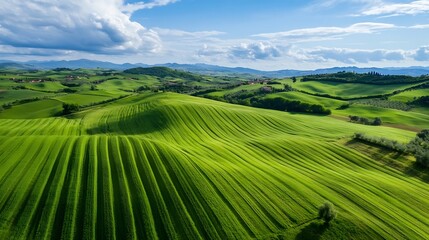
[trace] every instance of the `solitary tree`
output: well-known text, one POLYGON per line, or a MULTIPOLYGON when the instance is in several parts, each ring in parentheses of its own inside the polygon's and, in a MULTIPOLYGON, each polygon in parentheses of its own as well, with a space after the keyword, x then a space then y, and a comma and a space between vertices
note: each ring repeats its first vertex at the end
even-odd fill
POLYGON ((377 117, 376 117, 373 122, 374 127, 375 126, 378 126, 382 125, 382 121, 381 118, 377 117))
POLYGON ((337 214, 337 212, 333 204, 329 202, 325 202, 322 206, 319 207, 318 216, 318 218, 323 220, 326 223, 324 224, 329 224, 332 220, 336 218, 337 214))

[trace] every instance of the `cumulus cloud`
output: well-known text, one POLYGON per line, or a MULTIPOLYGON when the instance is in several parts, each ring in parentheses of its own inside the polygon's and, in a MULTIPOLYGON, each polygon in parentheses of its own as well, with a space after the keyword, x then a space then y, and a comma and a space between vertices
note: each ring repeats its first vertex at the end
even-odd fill
POLYGON ((259 43, 243 43, 238 46, 232 47, 229 52, 231 56, 235 58, 248 59, 256 60, 257 59, 267 59, 276 57, 280 57, 281 54, 279 49, 275 46, 269 43, 257 42, 259 43))
POLYGON ((147 3, 138 3, 125 5, 123 0, 37 0, 13 1, 1 1, 0 6, 0 44, 15 47, 84 51, 89 52, 107 54, 114 54, 132 52, 157 52, 161 47, 161 40, 156 32, 145 28, 139 23, 132 21, 127 13, 141 9, 164 5, 175 1, 155 1, 147 3))
POLYGON ((308 60, 309 59, 312 61, 326 61, 333 60, 338 62, 350 64, 365 63, 385 61, 398 61, 405 60, 409 54, 408 52, 401 50, 386 50, 382 49, 372 50, 350 49, 342 48, 320 48, 318 49, 313 49, 305 50, 300 54, 306 55, 308 60))
POLYGON ((380 15, 387 15, 391 16, 402 15, 413 15, 424 14, 429 12, 429 0, 420 0, 416 1, 413 1, 409 3, 383 3, 377 4, 363 11, 361 15, 369 16, 380 15))
POLYGON ((220 48, 222 47, 210 47, 205 44, 203 48, 198 51, 198 56, 208 56, 223 55, 226 57, 233 59, 261 60, 276 58, 281 56, 281 51, 278 46, 276 46, 268 42, 252 42, 250 43, 242 43, 228 47, 220 48))
POLYGON ((413 56, 416 61, 429 61, 429 46, 423 46, 416 50, 413 56))
POLYGON ((366 22, 353 24, 347 27, 322 27, 310 28, 298 29, 282 32, 268 33, 258 34, 253 36, 272 39, 287 38, 300 38, 307 39, 312 38, 316 39, 325 38, 336 38, 349 35, 356 34, 369 34, 377 32, 382 30, 391 29, 397 27, 393 24, 382 23, 366 22))

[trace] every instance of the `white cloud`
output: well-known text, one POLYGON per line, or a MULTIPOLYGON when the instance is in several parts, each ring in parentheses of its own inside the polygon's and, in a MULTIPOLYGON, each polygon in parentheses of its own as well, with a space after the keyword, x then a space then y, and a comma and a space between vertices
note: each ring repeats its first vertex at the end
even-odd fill
POLYGON ((241 46, 235 46, 231 48, 229 53, 232 57, 236 58, 245 59, 255 59, 253 60, 262 59, 269 59, 271 58, 280 57, 281 53, 279 49, 275 46, 269 43, 259 42, 257 43, 243 43, 239 45, 241 46))
POLYGON ((330 39, 355 34, 369 34, 377 32, 383 30, 395 28, 396 26, 392 24, 382 23, 366 22, 361 23, 357 23, 347 27, 322 27, 310 28, 298 29, 282 32, 268 33, 258 34, 253 36, 272 39, 286 38, 295 39, 306 39, 307 42, 309 39, 320 40, 321 38, 330 39))
POLYGON ((400 50, 386 50, 382 49, 370 50, 355 49, 337 48, 321 48, 315 49, 305 50, 304 54, 314 61, 323 61, 334 60, 339 62, 351 64, 364 63, 376 62, 385 61, 400 61, 405 60, 408 54, 406 51, 400 50))
POLYGON ((413 56, 416 61, 429 61, 429 46, 423 46, 416 50, 413 56))
POLYGON ((374 6, 374 5, 382 3, 382 0, 315 0, 306 8, 313 11, 315 10, 319 10, 322 8, 331 8, 341 4, 345 4, 350 5, 351 3, 354 4, 361 4, 369 6, 374 6))
MULTIPOLYGON (((0 6, 0 44, 16 47, 84 51, 89 52, 107 54, 117 54, 133 52, 137 53, 146 52, 157 52, 161 47, 161 40, 155 31, 147 29, 140 24, 131 20, 129 16, 123 10, 132 5, 124 5, 124 0, 38 0, 12 1, 1 1, 0 6)), ((164 5, 175 1, 155 1, 147 3, 135 3, 142 8, 149 8, 164 5)), ((134 7, 133 11, 139 9, 134 7)))
POLYGON ((122 6, 121 9, 124 12, 128 13, 132 13, 136 11, 146 9, 150 9, 155 7, 164 6, 173 3, 177 2, 179 0, 156 0, 147 3, 145 2, 129 3, 122 6))
POLYGON ((240 44, 227 47, 209 47, 206 43, 203 48, 198 51, 198 56, 212 56, 221 55, 226 58, 235 59, 260 60, 265 60, 280 57, 282 52, 279 47, 274 45, 269 42, 252 42, 248 43, 240 43, 240 44))
POLYGON ((160 36, 172 37, 183 38, 204 38, 222 35, 226 33, 218 31, 203 31, 191 32, 175 29, 174 29, 154 28, 153 30, 157 32, 160 36))
POLYGON ((421 24, 419 25, 415 25, 408 28, 415 29, 425 29, 429 28, 429 24, 421 24))
POLYGON ((429 11, 429 0, 419 0, 417 1, 413 1, 409 3, 383 3, 377 4, 363 11, 361 14, 366 16, 383 15, 395 16, 398 15, 414 15, 428 13, 429 11))

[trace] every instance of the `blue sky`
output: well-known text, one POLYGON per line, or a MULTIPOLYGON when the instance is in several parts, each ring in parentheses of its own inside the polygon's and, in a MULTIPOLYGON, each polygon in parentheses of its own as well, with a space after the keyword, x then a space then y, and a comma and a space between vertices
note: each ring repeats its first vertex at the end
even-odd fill
POLYGON ((135 63, 139 62, 151 64, 172 62, 183 63, 203 63, 230 66, 248 67, 265 70, 284 69, 311 69, 338 66, 382 67, 429 66, 429 0, 346 0, 315 0, 307 1, 289 0, 149 0, 145 1, 131 0, 10 0, 0 2, 0 59, 19 60, 67 60, 83 58, 121 63, 128 62, 135 63))

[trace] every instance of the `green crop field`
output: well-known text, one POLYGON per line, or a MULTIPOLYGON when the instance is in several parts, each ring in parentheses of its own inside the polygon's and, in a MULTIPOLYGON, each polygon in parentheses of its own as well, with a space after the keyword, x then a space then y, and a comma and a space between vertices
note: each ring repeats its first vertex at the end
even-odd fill
POLYGON ((178 94, 161 93, 132 96, 98 108, 81 112, 70 118, 20 119, 0 119, 0 164, 0 238, 5 239, 177 239, 241 239, 278 237, 292 238, 305 236, 320 224, 315 219, 318 206, 326 200, 334 202, 339 211, 338 219, 318 237, 325 239, 340 238, 379 239, 409 238, 414 239, 426 238, 429 228, 429 190, 425 182, 383 165, 352 149, 346 147, 337 141, 358 131, 377 136, 383 136, 405 142, 413 137, 415 133, 393 128, 367 126, 349 123, 326 117, 299 115, 232 105, 178 94))
POLYGON ((346 99, 363 97, 368 96, 381 95, 393 93, 394 91, 404 89, 417 85, 419 84, 402 84, 382 85, 378 85, 355 83, 349 83, 327 82, 316 82, 318 81, 300 82, 292 83, 293 80, 287 79, 282 81, 283 82, 289 84, 293 87, 299 90, 314 94, 325 94, 346 99))
MULTIPOLYGON (((406 143, 416 136, 416 131, 429 126, 428 108, 421 106, 410 111, 404 111, 354 103, 342 110, 336 109, 349 102, 292 90, 283 91, 284 86, 280 84, 240 84, 241 79, 233 83, 221 78, 193 76, 196 81, 167 76, 161 78, 136 74, 115 72, 113 76, 99 70, 80 70, 75 71, 27 73, 32 77, 50 77, 55 80, 50 85, 69 89, 58 93, 47 93, 42 89, 15 89, 9 78, 0 80, 0 99, 3 103, 14 103, 0 110, 0 239, 427 239, 429 230, 429 172, 415 167, 414 157, 363 143, 350 141, 356 132, 406 143), (168 90, 189 93, 208 90, 208 96, 226 97, 242 92, 256 94, 249 97, 280 98, 312 104, 319 104, 332 109, 332 116, 293 113, 243 106, 170 92, 168 90), (338 217, 328 226, 317 218, 318 207, 326 201, 332 202, 338 210, 338 217), (374 126, 352 123, 346 120, 348 115, 382 118, 385 126, 374 126), (63 116, 63 103, 80 105, 80 111, 63 116), (273 86, 272 92, 260 92, 267 85, 273 86), (29 102, 13 102, 20 99, 33 99, 29 102), (70 79, 73 74, 89 76, 70 79)), ((328 92, 336 88, 340 97, 355 92, 355 96, 393 91, 388 86, 384 91, 380 87, 372 92, 358 93, 361 84, 350 83, 327 87, 315 82, 316 88, 324 88, 328 92)), ((179 74, 171 71, 155 69, 163 74, 179 74)), ((397 90, 410 86, 395 85, 397 90)), ((300 83, 289 83, 295 88, 300 83)), ((277 80, 284 83, 290 80, 277 80)))
POLYGON ((421 97, 424 96, 429 96, 429 89, 417 89, 419 90, 407 91, 403 92, 399 94, 393 96, 389 98, 390 100, 394 101, 398 101, 407 102, 415 100, 415 98, 421 97))
POLYGON ((5 110, 0 113, 0 118, 7 119, 17 119, 38 118, 45 118, 53 116, 60 115, 62 108, 62 102, 52 99, 47 99, 45 100, 35 101, 14 106, 13 108, 5 110))
POLYGON ((56 94, 43 92, 28 90, 0 90, 0 104, 3 104, 11 102, 18 100, 27 99, 38 98, 51 97, 55 95, 56 94))

